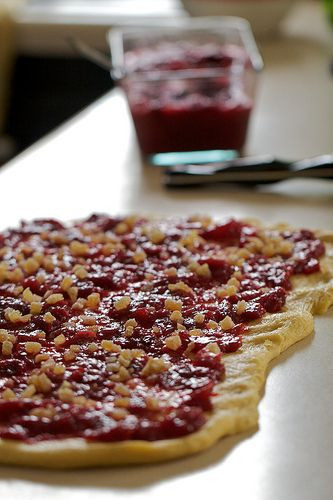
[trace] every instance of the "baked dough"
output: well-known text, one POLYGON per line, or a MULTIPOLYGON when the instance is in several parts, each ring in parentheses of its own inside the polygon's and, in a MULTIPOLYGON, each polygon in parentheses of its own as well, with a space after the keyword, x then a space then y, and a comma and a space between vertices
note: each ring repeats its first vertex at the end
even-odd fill
POLYGON ((288 296, 286 305, 280 313, 267 314, 260 320, 251 323, 248 332, 243 335, 243 345, 237 352, 223 356, 226 372, 225 379, 216 386, 213 401, 213 411, 209 413, 207 421, 200 430, 183 437, 152 442, 144 441, 129 441, 106 443, 88 442, 81 438, 47 441, 30 444, 19 441, 0 439, 0 463, 62 469, 94 466, 144 463, 164 461, 192 454, 203 450, 214 444, 221 437, 254 428, 259 420, 257 407, 269 362, 290 346, 307 336, 313 331, 313 314, 324 314, 333 302, 333 234, 321 232, 315 234, 325 243, 326 255, 321 260, 321 271, 307 276, 299 275, 292 278, 293 288, 288 296))

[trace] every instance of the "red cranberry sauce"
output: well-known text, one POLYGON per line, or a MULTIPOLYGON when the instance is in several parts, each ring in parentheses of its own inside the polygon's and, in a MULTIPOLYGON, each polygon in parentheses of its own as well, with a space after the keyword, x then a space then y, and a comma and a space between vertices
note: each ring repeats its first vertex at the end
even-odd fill
POLYGON ((309 231, 264 231, 248 224, 233 220, 221 225, 204 218, 175 219, 153 222, 133 217, 123 219, 94 214, 86 220, 67 226, 52 220, 37 220, 6 231, 0 236, 0 437, 30 442, 71 437, 81 437, 91 441, 154 440, 183 436, 200 429, 206 421, 206 412, 211 409, 215 385, 224 378, 223 354, 238 351, 248 322, 281 309, 291 286, 290 277, 296 273, 311 273, 319 270, 319 259, 324 253, 324 245, 309 231))
POLYGON ((253 103, 245 84, 245 73, 252 70, 246 52, 242 48, 230 45, 219 46, 215 43, 207 43, 200 46, 193 42, 160 42, 156 46, 136 49, 125 54, 125 66, 127 73, 124 84, 140 146, 144 154, 150 154, 160 152, 211 149, 241 149, 245 142, 248 122, 253 103), (151 71, 158 72, 159 78, 147 81, 141 77, 151 71), (198 77, 190 78, 180 74, 185 70, 195 70, 198 77), (166 78, 162 75, 167 71, 173 71, 175 76, 166 78), (213 74, 207 76, 209 69, 213 74))

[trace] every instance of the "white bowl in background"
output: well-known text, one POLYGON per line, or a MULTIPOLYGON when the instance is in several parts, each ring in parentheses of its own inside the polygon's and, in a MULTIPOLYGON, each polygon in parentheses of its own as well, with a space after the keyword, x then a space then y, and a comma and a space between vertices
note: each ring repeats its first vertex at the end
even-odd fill
POLYGON ((277 30, 280 22, 287 13, 294 0, 181 0, 186 10, 193 16, 238 16, 247 19, 250 23, 254 34, 258 37, 264 37, 274 34, 277 30))

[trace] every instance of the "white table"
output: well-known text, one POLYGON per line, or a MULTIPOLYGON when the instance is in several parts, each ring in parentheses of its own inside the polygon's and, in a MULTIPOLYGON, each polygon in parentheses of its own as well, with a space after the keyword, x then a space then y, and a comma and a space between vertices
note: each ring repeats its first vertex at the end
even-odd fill
POLYGON ((17 25, 16 36, 17 48, 20 53, 31 55, 70 55, 72 51, 66 40, 67 35, 77 36, 101 50, 107 50, 106 34, 110 26, 122 24, 131 21, 138 22, 161 17, 172 17, 186 15, 179 0, 53 0, 23 0, 24 4, 17 11, 16 19, 17 25))
MULTIPOLYGON (((9 499, 60 500, 87 500, 93 495, 96 500, 124 498, 142 499, 203 498, 207 496, 207 489, 213 488, 213 494, 231 500, 281 500, 331 500, 333 496, 332 470, 333 466, 333 341, 332 312, 316 320, 316 334, 288 350, 272 367, 260 407, 260 429, 245 434, 224 439, 207 452, 171 463, 149 466, 85 471, 61 472, 0 468, 0 497, 9 499)), ((141 163, 126 105, 121 95, 116 92, 106 96, 70 122, 21 155, 0 172, 1 195, 0 200, 1 227, 14 224, 22 217, 52 216, 68 219, 86 215, 93 211, 120 213, 136 211, 169 214, 204 212, 219 216, 256 216, 268 222, 283 220, 295 225, 333 229, 333 185, 323 181, 287 182, 265 191, 247 191, 224 189, 165 191, 160 184, 160 172, 141 163)), ((262 48, 266 64, 248 145, 248 153, 273 153, 283 157, 298 158, 331 151, 333 142, 332 82, 328 74, 329 44, 316 5, 310 5, 296 18, 291 18, 284 38, 264 44, 262 48)))

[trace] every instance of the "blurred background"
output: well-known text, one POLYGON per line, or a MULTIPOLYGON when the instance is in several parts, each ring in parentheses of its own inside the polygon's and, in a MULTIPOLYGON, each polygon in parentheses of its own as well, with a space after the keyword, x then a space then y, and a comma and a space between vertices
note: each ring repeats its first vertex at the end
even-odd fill
MULTIPOLYGON (((279 37, 283 37, 285 26, 299 19, 300 27, 305 17, 311 17, 312 7, 320 5, 320 16, 324 17, 327 30, 333 15, 333 0, 309 0, 305 2, 294 0, 69 0, 0 0, 0 164, 14 156, 111 89, 112 85, 107 72, 74 53, 68 42, 68 36, 74 36, 103 52, 108 53, 106 34, 110 26, 118 26, 123 24, 178 16, 201 15, 235 15, 245 17, 250 21, 260 47, 279 37)), ((327 31, 322 36, 327 47, 327 31)), ((331 69, 327 58, 327 73, 331 69)))

